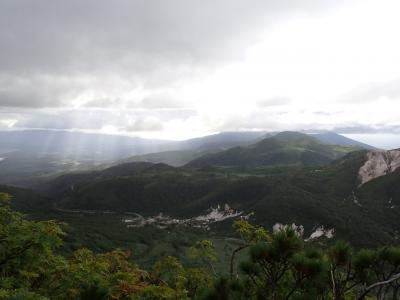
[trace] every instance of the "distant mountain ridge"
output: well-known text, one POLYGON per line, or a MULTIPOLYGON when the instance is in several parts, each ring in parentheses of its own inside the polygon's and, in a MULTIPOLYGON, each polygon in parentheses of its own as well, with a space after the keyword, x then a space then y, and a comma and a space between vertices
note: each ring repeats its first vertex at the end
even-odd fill
MULTIPOLYGON (((29 151, 30 155, 42 156, 53 155, 58 157, 71 158, 78 160, 90 160, 99 161, 119 159, 133 155, 139 155, 169 151, 194 150, 198 151, 223 150, 236 146, 252 144, 264 138, 278 134, 279 133, 262 131, 226 132, 180 141, 155 140, 124 136, 65 131, 45 130, 16 130, 14 131, 0 131, 0 154, 15 152, 23 153, 29 151)), ((372 149, 373 147, 344 137, 331 132, 314 134, 313 136, 317 139, 326 144, 348 145, 358 145, 363 148, 368 149, 372 149)))
POLYGON ((271 137, 268 137, 250 146, 233 148, 213 154, 208 154, 192 161, 186 166, 193 167, 203 167, 212 165, 223 166, 253 167, 268 166, 280 166, 294 165, 307 166, 324 165, 344 155, 349 152, 360 149, 354 147, 323 144, 315 138, 309 135, 297 132, 290 132, 289 131, 279 133, 271 137))
POLYGON ((22 155, 28 151, 30 155, 41 156, 52 155, 57 157, 74 159, 79 160, 86 160, 101 161, 115 159, 135 153, 148 153, 154 151, 166 143, 166 141, 139 138, 116 135, 99 134, 78 132, 49 130, 18 130, 13 131, 0 131, 0 153, 13 152, 18 152, 22 155))
MULTIPOLYGON (((217 143, 219 136, 231 136, 237 134, 233 132, 231 133, 228 132, 191 140, 186 145, 193 145, 197 144, 202 147, 198 149, 178 150, 152 153, 141 155, 133 156, 120 161, 118 163, 143 161, 157 163, 163 163, 178 167, 186 164, 207 154, 213 154, 227 149, 230 144, 231 147, 238 146, 245 146, 259 141, 264 138, 271 137, 280 133, 275 133, 259 132, 255 133, 251 132, 244 132, 237 136, 247 137, 243 140, 237 139, 235 142, 231 141, 227 144, 217 143), (209 148, 205 147, 207 144, 209 148)), ((355 150, 360 149, 365 149, 372 150, 376 148, 345 137, 333 132, 325 132, 321 133, 313 134, 308 133, 308 135, 325 144, 332 145, 336 145, 348 147, 354 147, 355 150)))
POLYGON ((274 135, 272 133, 262 132, 254 132, 250 131, 248 132, 224 132, 203 137, 177 142, 175 143, 176 150, 158 152, 132 156, 119 161, 116 163, 134 162, 145 161, 143 162, 164 163, 173 166, 182 166, 193 160, 206 154, 219 152, 236 146, 248 145, 256 142, 268 136, 274 135))
POLYGON ((325 131, 327 132, 315 133, 316 134, 308 133, 308 134, 319 140, 321 142, 327 144, 333 145, 350 146, 358 146, 363 149, 372 150, 377 150, 378 148, 372 146, 346 137, 342 135, 329 131, 325 131))
MULTIPOLYGON (((47 130, 24 130, 20 131, 0 131, 0 183, 29 187, 36 183, 67 172, 75 171, 93 170, 127 162, 136 162, 140 161, 158 163, 163 163, 174 166, 182 166, 205 155, 212 154, 239 146, 245 147, 277 134, 263 131, 225 132, 183 141, 174 141, 152 140, 122 136, 76 132, 47 130)), ((358 142, 331 133, 322 135, 315 135, 314 138, 323 139, 323 143, 335 144, 338 140, 347 145, 352 144, 357 145, 358 142)))

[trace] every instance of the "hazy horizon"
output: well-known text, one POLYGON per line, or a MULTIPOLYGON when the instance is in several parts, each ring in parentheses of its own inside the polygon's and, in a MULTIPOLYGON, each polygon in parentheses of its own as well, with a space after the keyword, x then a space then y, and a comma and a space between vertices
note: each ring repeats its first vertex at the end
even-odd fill
MULTIPOLYGON (((400 147, 400 142, 398 138, 399 136, 395 134, 344 134, 336 133, 343 136, 354 140, 377 148, 386 150, 399 149, 400 147)), ((113 133, 106 133, 89 131, 75 130, 53 129, 36 128, 32 129, 27 128, 25 129, 0 129, 0 132, 4 132, 27 131, 32 130, 41 131, 45 130, 67 132, 72 132, 94 134, 102 134, 116 136, 124 136, 134 138, 138 137, 133 135, 120 133, 119 134, 113 133)), ((214 135, 222 133, 237 132, 257 132, 274 133, 277 131, 257 130, 251 131, 230 131, 212 132, 206 135, 194 136, 182 139, 165 139, 161 138, 155 140, 166 141, 166 142, 173 141, 183 141, 192 139, 205 137, 210 135, 214 135)), ((316 131, 316 133, 321 132, 325 132, 323 131, 316 131)), ((312 134, 312 130, 307 132, 312 134)), ((305 132, 300 130, 297 132, 305 132)), ((334 132, 332 131, 325 131, 328 132, 334 132)), ((143 138, 147 137, 140 137, 143 138)))

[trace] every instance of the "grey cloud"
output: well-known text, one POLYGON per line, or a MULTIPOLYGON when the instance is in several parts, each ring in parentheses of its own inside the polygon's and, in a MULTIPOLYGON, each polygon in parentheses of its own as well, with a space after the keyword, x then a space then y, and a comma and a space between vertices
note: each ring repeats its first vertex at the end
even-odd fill
POLYGON ((84 107, 93 108, 107 108, 121 105, 121 99, 117 98, 99 98, 97 99, 88 101, 83 105, 84 107))
POLYGON ((328 110, 330 111, 324 110, 320 110, 316 111, 312 111, 312 114, 319 116, 323 116, 330 117, 335 115, 339 115, 345 113, 345 111, 343 110, 328 110))
MULTIPOLYGON (((246 50, 256 42, 260 34, 267 32, 276 21, 286 18, 299 11, 309 14, 320 13, 331 8, 349 3, 348 1, 292 0, 273 1, 267 0, 105 0, 70 0, 66 1, 44 0, 2 0, 0 5, 0 114, 2 108, 13 114, 12 118, 17 119, 16 128, 88 129, 95 130, 107 125, 130 131, 144 131, 161 130, 164 123, 173 120, 190 118, 198 114, 187 99, 175 99, 173 95, 163 94, 158 92, 184 86, 185 80, 206 74, 222 64, 234 62, 244 57, 246 50), (72 101, 88 91, 100 91, 97 99, 85 99, 82 110, 70 109, 72 101), (121 95, 132 90, 138 90, 150 95, 143 99, 124 99, 121 95), (110 93, 102 93, 102 88, 110 93)), ((271 115, 254 114, 247 120, 233 117, 220 126, 224 130, 279 127, 271 115)), ((267 99, 259 104, 262 108, 290 103, 290 99, 283 97, 267 99)))
POLYGON ((196 114, 192 111, 180 110, 159 110, 155 110, 150 113, 146 110, 130 110, 122 111, 116 110, 88 109, 77 109, 69 110, 63 109, 29 110, 9 112, 0 109, 0 120, 8 120, 12 119, 17 121, 13 127, 16 129, 29 128, 36 128, 59 129, 67 130, 71 129, 98 130, 107 125, 112 126, 121 130, 132 131, 151 131, 162 130, 164 122, 181 119, 186 119, 196 114))
POLYGON ((117 97, 115 98, 100 98, 86 102, 84 107, 93 108, 112 108, 119 107, 132 110, 137 109, 157 110, 170 109, 174 110, 177 109, 190 109, 190 104, 186 102, 177 99, 169 95, 165 95, 157 93, 155 93, 152 95, 144 98, 140 100, 136 99, 122 99, 117 97))
POLYGON ((262 100, 258 102, 258 106, 263 108, 267 107, 280 106, 286 105, 291 103, 292 101, 289 97, 281 96, 276 96, 278 97, 269 98, 265 100, 262 100))
POLYGON ((375 101, 380 98, 383 97, 393 100, 400 100, 400 79, 390 81, 377 83, 370 83, 369 85, 360 87, 351 91, 345 95, 344 95, 342 100, 346 102, 354 102, 359 103, 375 101))
POLYGON ((249 116, 231 116, 225 120, 217 127, 217 131, 224 131, 259 130, 274 131, 281 127, 278 122, 277 123, 274 117, 276 115, 273 113, 261 111, 251 113, 249 116))
MULTIPOLYGON (((271 23, 286 16, 295 11, 304 11, 311 14, 329 8, 332 2, 328 1, 309 0, 300 2, 292 0, 275 1, 255 0, 205 0, 201 1, 189 0, 131 0, 84 0, 55 1, 51 0, 2 0, 0 4, 0 71, 11 77, 29 81, 38 76, 53 77, 54 81, 40 86, 42 92, 35 91, 33 87, 26 87, 24 91, 19 92, 20 85, 14 84, 0 96, 0 106, 42 107, 68 104, 68 97, 63 97, 66 90, 46 94, 42 90, 52 90, 57 81, 89 75, 103 77, 116 75, 129 80, 135 87, 140 84, 145 87, 170 84, 189 77, 213 66, 243 57, 246 49, 256 41, 259 33, 267 29, 271 23)), ((334 2, 335 7, 347 1, 342 0, 334 2)))
POLYGON ((189 109, 183 108, 178 108, 176 109, 162 109, 147 111, 149 110, 146 110, 140 112, 144 115, 148 115, 153 116, 163 121, 167 121, 175 119, 186 119, 197 115, 198 113, 196 110, 188 108, 189 109))
POLYGON ((82 88, 82 84, 79 80, 70 78, 36 75, 28 77, 22 76, 5 75, 0 73, 0 107, 26 107, 30 108, 51 107, 58 107, 64 105, 69 105, 70 100, 77 96, 82 88))
MULTIPOLYGON (((279 122, 278 120, 283 118, 281 117, 287 113, 281 112, 274 112, 261 110, 250 113, 252 114, 245 116, 232 116, 228 118, 217 127, 217 131, 229 131, 252 130, 279 131, 289 130, 302 131, 302 130, 315 132, 319 130, 324 131, 328 130, 336 132, 340 134, 400 134, 400 124, 385 124, 381 123, 377 124, 369 124, 357 123, 343 124, 343 126, 337 126, 337 124, 332 123, 328 124, 324 123, 319 123, 311 120, 307 123, 302 122, 298 123, 295 121, 279 122)), ((329 112, 323 114, 329 116, 329 112)), ((288 114, 288 120, 290 120, 290 114, 288 114)))
POLYGON ((139 118, 131 121, 131 124, 124 128, 123 129, 123 130, 131 132, 152 131, 159 131, 163 129, 163 126, 161 121, 155 118, 147 117, 149 118, 139 118))
POLYGON ((388 97, 386 98, 396 99, 400 99, 400 79, 395 80, 380 84, 373 87, 368 91, 371 98, 388 97))
POLYGON ((160 95, 156 95, 144 98, 139 104, 139 106, 144 108, 151 109, 161 109, 180 108, 184 108, 188 106, 188 104, 183 101, 181 101, 172 97, 173 96, 158 94, 160 95))
POLYGON ((36 112, 38 111, 28 114, 24 114, 17 117, 18 121, 14 127, 17 128, 35 128, 56 129, 60 129, 64 130, 77 128, 82 129, 94 130, 98 130, 102 128, 106 121, 104 117, 100 114, 84 112, 85 111, 74 111, 52 112, 36 112))
POLYGON ((358 125, 347 126, 341 127, 335 127, 333 130, 336 132, 344 134, 370 134, 381 133, 400 134, 400 124, 398 125, 388 125, 384 124, 366 125, 360 124, 358 125))
POLYGON ((335 114, 334 112, 320 111, 314 111, 313 114, 321 116, 325 116, 327 117, 331 116, 335 114))
POLYGON ((117 62, 125 66, 133 65, 141 71, 140 67, 148 69, 150 60, 159 65, 169 61, 189 63, 199 61, 218 61, 240 57, 246 44, 253 42, 256 37, 253 29, 264 25, 291 12, 300 10, 310 13, 314 11, 327 8, 330 2, 313 0, 299 2, 291 0, 273 1, 220 0, 216 1, 174 0, 167 1, 157 0, 135 1, 119 0, 109 1, 105 0, 67 1, 40 0, 33 2, 29 0, 3 0, 0 5, 2 51, 0 61, 0 66, 4 69, 12 70, 17 69, 24 72, 34 69, 40 71, 58 71, 66 69, 73 72, 94 69, 117 62))

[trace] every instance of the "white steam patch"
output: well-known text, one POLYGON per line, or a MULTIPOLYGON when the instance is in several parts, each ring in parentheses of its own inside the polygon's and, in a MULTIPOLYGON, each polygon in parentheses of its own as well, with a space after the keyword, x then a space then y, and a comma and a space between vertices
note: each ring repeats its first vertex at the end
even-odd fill
MULTIPOLYGON (((227 219, 239 217, 244 213, 233 210, 227 203, 222 208, 219 204, 216 208, 210 208, 207 214, 198 216, 193 218, 185 219, 179 219, 168 216, 161 213, 159 215, 150 217, 144 217, 136 213, 133 218, 129 218, 123 219, 123 222, 126 223, 128 228, 134 228, 148 226, 153 226, 157 227, 161 229, 165 229, 173 225, 182 225, 189 226, 197 228, 209 229, 209 225, 213 223, 220 222, 227 219)), ((243 216, 244 219, 248 219, 252 214, 251 212, 250 214, 243 216)))

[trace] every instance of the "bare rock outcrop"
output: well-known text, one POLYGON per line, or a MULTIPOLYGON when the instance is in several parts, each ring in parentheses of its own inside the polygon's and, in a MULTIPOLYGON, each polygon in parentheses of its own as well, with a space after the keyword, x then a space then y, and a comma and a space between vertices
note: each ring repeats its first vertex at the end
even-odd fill
POLYGON ((363 166, 359 169, 360 186, 374 179, 385 175, 393 172, 400 167, 400 149, 395 150, 385 151, 372 151, 367 153, 367 160, 363 166))

